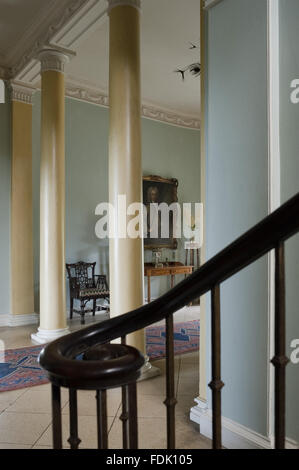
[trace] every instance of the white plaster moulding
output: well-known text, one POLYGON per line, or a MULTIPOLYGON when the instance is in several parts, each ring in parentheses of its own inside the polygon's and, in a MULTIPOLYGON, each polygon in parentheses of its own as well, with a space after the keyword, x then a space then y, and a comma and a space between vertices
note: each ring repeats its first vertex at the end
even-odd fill
POLYGON ((41 72, 50 71, 56 71, 61 73, 65 73, 65 65, 69 62, 72 57, 76 56, 75 52, 67 49, 55 46, 57 47, 44 48, 38 52, 37 57, 41 64, 41 72))
POLYGON ((13 101, 17 101, 22 102, 28 104, 32 104, 32 99, 33 95, 36 90, 35 87, 30 87, 32 86, 22 84, 14 81, 9 82, 9 87, 11 95, 11 100, 13 101))
MULTIPOLYGON (((195 117, 191 116, 182 115, 178 113, 147 104, 142 104, 142 117, 181 127, 199 130, 200 128, 200 120, 195 117)), ((66 96, 72 98, 87 102, 109 108, 109 99, 107 95, 95 89, 75 85, 70 82, 66 82, 66 96)))

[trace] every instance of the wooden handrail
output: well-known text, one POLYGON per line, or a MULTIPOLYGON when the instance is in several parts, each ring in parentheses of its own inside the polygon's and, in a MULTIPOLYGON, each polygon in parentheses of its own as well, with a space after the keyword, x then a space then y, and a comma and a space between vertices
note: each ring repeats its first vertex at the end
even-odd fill
MULTIPOLYGON (((186 279, 158 299, 148 304, 128 313, 88 327, 58 339, 44 348, 40 356, 40 364, 48 373, 50 380, 57 386, 62 386, 78 388, 105 388, 105 381, 109 374, 113 376, 116 384, 122 385, 121 379, 124 375, 133 377, 142 365, 143 359, 131 350, 129 356, 125 355, 101 361, 77 361, 76 357, 90 348, 104 344, 167 318, 175 312, 193 300, 210 291, 218 293, 215 311, 218 319, 219 315, 220 295, 218 288, 221 283, 273 249, 277 249, 287 239, 299 231, 299 193, 267 217, 212 258, 186 279)), ((219 396, 217 387, 220 383, 220 367, 215 362, 215 396, 219 396)), ((280 361, 283 361, 283 344, 277 354, 277 367, 281 367, 280 361)), ((217 342, 219 342, 220 326, 216 322, 215 327, 217 342)), ((217 448, 221 445, 221 437, 216 433, 217 448)))

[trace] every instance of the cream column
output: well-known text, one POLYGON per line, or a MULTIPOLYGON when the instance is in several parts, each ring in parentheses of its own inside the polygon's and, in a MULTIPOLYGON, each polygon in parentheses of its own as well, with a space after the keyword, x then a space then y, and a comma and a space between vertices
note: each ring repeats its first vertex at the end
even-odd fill
POLYGON ((36 89, 17 82, 10 82, 12 106, 12 163, 11 186, 11 305, 12 317, 10 321, 10 325, 18 325, 33 322, 36 318, 34 311, 33 248, 33 215, 32 192, 32 95, 36 89))
MULTIPOLYGON (((140 0, 108 0, 110 21, 109 86, 110 117, 109 140, 109 201, 117 209, 118 203, 118 196, 126 195, 126 207, 118 209, 123 211, 132 203, 142 203, 141 124, 140 57, 140 0)), ((119 238, 110 239, 109 248, 110 274, 110 305, 111 315, 115 316, 128 312, 141 306, 144 302, 144 279, 143 242, 142 238, 119 238)), ((128 336, 127 342, 145 353, 145 338, 144 331, 140 330, 128 336)), ((148 377, 150 366, 147 361, 146 369, 148 377)), ((115 214, 116 220, 118 215, 116 210, 115 214)), ((117 219, 114 224, 117 228, 117 219)))
POLYGON ((37 333, 32 335, 33 341, 40 343, 48 342, 69 332, 66 320, 65 277, 65 95, 64 68, 69 59, 69 54, 55 49, 43 49, 38 56, 41 62, 41 75, 42 79, 41 92, 42 107, 41 116, 41 152, 40 175, 40 326, 37 333))

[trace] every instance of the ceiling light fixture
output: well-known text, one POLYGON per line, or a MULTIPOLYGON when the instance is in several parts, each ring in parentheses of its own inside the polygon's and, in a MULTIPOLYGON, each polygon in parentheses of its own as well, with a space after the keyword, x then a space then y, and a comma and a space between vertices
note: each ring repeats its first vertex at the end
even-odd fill
MULTIPOLYGON (((185 76, 186 72, 188 72, 192 75, 196 77, 200 76, 201 70, 201 65, 199 62, 195 62, 185 67, 179 67, 173 72, 181 74, 181 77, 183 81, 185 80, 185 76)), ((189 41, 189 50, 199 49, 199 46, 189 41)))

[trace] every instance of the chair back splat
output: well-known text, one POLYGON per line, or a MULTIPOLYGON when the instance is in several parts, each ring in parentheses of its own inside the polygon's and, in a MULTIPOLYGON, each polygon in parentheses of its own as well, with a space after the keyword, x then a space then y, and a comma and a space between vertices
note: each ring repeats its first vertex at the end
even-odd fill
MULTIPOLYGON (((81 324, 85 324, 85 314, 88 312, 92 312, 94 317, 97 308, 101 309, 101 306, 97 307, 97 299, 105 299, 109 302, 110 296, 106 275, 96 275, 95 270, 96 262, 90 263, 81 261, 73 264, 66 264, 67 273, 69 281, 70 305, 70 318, 73 319, 73 312, 79 313, 81 316, 81 324), (74 308, 74 300, 78 300, 80 304, 80 310, 74 308), (87 309, 86 306, 91 300, 93 303, 92 309, 87 309)), ((109 304, 106 306, 109 308, 109 304)))

